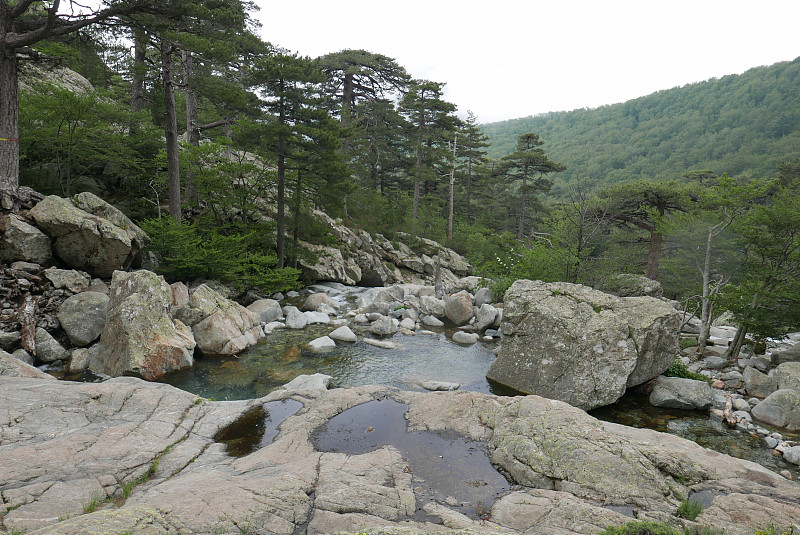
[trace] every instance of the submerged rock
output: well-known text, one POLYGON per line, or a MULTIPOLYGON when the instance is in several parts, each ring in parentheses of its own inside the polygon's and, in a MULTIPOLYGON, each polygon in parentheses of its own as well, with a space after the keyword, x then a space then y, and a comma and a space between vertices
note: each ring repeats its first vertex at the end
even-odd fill
POLYGON ((714 404, 714 392, 710 385, 704 381, 683 378, 659 376, 656 380, 648 401, 655 406, 688 410, 706 410, 714 404))
POLYGON ((523 392, 565 401, 586 410, 613 403, 621 397, 627 388, 641 384, 661 374, 673 363, 676 354, 678 331, 678 313, 670 304, 651 297, 616 297, 584 286, 565 283, 546 283, 539 281, 517 280, 506 293, 502 327, 502 344, 499 356, 491 365, 486 375, 489 379, 523 392))

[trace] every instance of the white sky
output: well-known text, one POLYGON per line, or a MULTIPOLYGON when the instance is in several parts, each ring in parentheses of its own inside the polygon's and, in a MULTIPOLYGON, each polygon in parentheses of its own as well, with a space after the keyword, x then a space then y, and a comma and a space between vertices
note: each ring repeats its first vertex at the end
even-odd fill
POLYGON ((543 113, 617 103, 665 89, 800 57, 800 0, 667 0, 498 0, 482 2, 471 0, 272 0, 256 0, 262 9, 254 15, 262 23, 261 37, 275 45, 312 57, 348 48, 363 49, 395 58, 414 77, 446 83, 445 99, 456 104, 462 117, 471 109, 483 123, 543 113))

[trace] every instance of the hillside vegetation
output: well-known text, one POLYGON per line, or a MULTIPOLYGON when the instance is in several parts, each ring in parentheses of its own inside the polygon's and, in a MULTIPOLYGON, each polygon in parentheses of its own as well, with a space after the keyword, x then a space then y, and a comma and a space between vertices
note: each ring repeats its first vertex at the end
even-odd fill
POLYGON ((774 176, 778 163, 800 155, 800 57, 792 61, 751 69, 740 75, 732 75, 662 91, 623 103, 588 109, 552 113, 482 125, 483 131, 491 138, 490 157, 499 158, 514 151, 518 135, 536 131, 547 144, 548 152, 553 159, 566 165, 567 170, 554 176, 553 195, 562 197, 569 187, 585 179, 596 189, 620 182, 642 179, 669 180, 678 179, 689 169, 708 169, 733 176, 746 175, 762 178, 774 176))

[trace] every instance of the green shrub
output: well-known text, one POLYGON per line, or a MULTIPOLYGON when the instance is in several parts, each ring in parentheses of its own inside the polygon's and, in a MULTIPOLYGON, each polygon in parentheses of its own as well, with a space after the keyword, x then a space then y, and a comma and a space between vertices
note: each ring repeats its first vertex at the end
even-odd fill
POLYGON ((703 508, 701 503, 695 501, 691 501, 687 499, 682 501, 678 507, 676 513, 677 516, 692 521, 694 521, 701 512, 703 508))
POLYGON ((610 526, 604 529, 600 535, 683 535, 680 531, 666 524, 652 521, 631 521, 619 526, 610 526))
POLYGON ((711 384, 712 379, 700 373, 691 372, 685 364, 678 357, 672 364, 663 375, 670 377, 674 377, 685 378, 703 381, 711 384))

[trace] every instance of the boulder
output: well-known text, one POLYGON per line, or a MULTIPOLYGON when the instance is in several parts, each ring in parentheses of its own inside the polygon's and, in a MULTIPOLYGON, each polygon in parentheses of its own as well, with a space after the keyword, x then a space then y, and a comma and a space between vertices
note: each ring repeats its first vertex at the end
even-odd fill
POLYGON ((671 305, 652 297, 616 297, 584 286, 565 283, 546 283, 539 281, 518 280, 506 292, 502 326, 502 343, 499 355, 487 372, 487 378, 522 392, 562 400, 586 410, 613 403, 621 397, 627 388, 641 384, 661 374, 673 363, 677 351, 678 313, 671 305))
POLYGON ((452 336, 452 340, 457 343, 470 345, 475 344, 478 340, 480 336, 476 333, 469 333, 461 331, 456 331, 452 336))
POLYGON ((69 358, 69 352, 43 328, 37 327, 35 333, 34 339, 35 349, 35 356, 38 361, 47 363, 59 360, 65 360, 69 358))
POLYGON ((286 318, 285 323, 287 328, 294 329, 304 329, 308 323, 308 319, 306 315, 294 306, 288 306, 284 308, 284 314, 286 318))
POLYGON ((20 331, 0 331, 0 350, 11 351, 18 345, 20 341, 21 335, 20 331))
POLYGON ((798 343, 782 351, 775 351, 771 355, 772 366, 778 366, 783 363, 788 362, 800 362, 800 343, 798 343))
POLYGON ((478 331, 483 331, 493 325, 498 313, 498 309, 489 304, 484 303, 477 309, 475 326, 478 331))
POLYGON ((493 295, 491 289, 484 287, 477 290, 474 295, 473 301, 473 305, 480 308, 484 304, 491 304, 493 301, 493 295))
POLYGON ((648 401, 654 406, 689 410, 705 410, 712 406, 714 399, 714 394, 709 384, 704 381, 683 378, 660 376, 656 379, 648 401))
POLYGON ((86 347, 98 339, 105 325, 108 315, 109 297, 102 293, 87 291, 72 296, 65 300, 59 308, 57 315, 59 322, 69 338, 73 346, 86 347))
POLYGON ((351 342, 357 342, 357 337, 349 327, 345 326, 341 326, 327 335, 332 339, 336 341, 351 342))
POLYGON ((27 223, 15 214, 0 215, 0 264, 16 261, 30 262, 42 265, 46 265, 52 261, 51 241, 45 234, 35 227, 27 223))
POLYGON ((777 383, 777 389, 792 389, 800 392, 800 362, 785 362, 781 364, 774 370, 773 375, 777 383))
POLYGON ((466 325, 474 316, 472 297, 469 292, 462 290, 446 298, 444 308, 445 316, 454 324, 458 326, 466 325))
POLYGON ((190 307, 201 310, 205 318, 191 327, 199 351, 206 355, 233 355, 256 344, 263 335, 258 316, 239 304, 224 297, 218 292, 204 284, 196 288, 191 294, 189 303, 190 307))
POLYGON ((752 409, 751 414, 755 419, 768 424, 784 428, 791 431, 800 430, 800 392, 792 389, 785 389, 775 391, 752 409))
POLYGON ((783 459, 788 462, 796 465, 800 465, 800 446, 794 446, 789 448, 783 452, 783 459))
POLYGON ((95 216, 101 217, 116 226, 124 230, 131 240, 132 248, 132 255, 136 255, 150 243, 150 237, 121 211, 91 192, 82 192, 70 198, 76 207, 95 216))
POLYGON ((76 270, 66 270, 55 268, 49 268, 44 270, 43 274, 53 285, 57 289, 66 289, 73 293, 77 293, 86 291, 91 283, 91 279, 87 275, 76 270))
POLYGON ((327 336, 323 336, 310 341, 308 344, 309 349, 314 353, 322 353, 329 352, 335 350, 336 346, 334 340, 327 336))
POLYGON ((310 295, 306 298, 303 304, 300 308, 304 311, 318 311, 321 305, 326 305, 335 309, 336 304, 325 292, 319 292, 310 295))
POLYGON ((778 389, 776 379, 772 376, 762 373, 750 366, 747 366, 742 374, 746 392, 751 396, 761 398, 765 398, 778 389))
POLYGON ((369 327, 370 332, 379 336, 389 336, 397 332, 398 327, 395 324, 395 320, 386 316, 380 316, 379 318, 371 323, 369 327))
POLYGON ((190 294, 188 286, 182 282, 176 282, 170 285, 173 295, 172 306, 178 307, 183 306, 189 305, 190 298, 190 294))
POLYGON ((444 322, 432 315, 427 315, 422 317, 421 322, 426 325, 432 327, 440 327, 444 326, 444 322))
POLYGON ((263 323, 269 323, 277 320, 284 316, 281 309, 280 304, 277 300, 271 299, 260 299, 250 304, 246 308, 257 315, 260 322, 263 323))
POLYGON ((162 277, 145 270, 133 272, 114 271, 110 287, 108 320, 101 334, 96 354, 91 359, 89 367, 92 371, 115 377, 122 375, 138 375, 147 380, 152 380, 162 377, 165 373, 192 365, 194 349, 196 344, 191 330, 178 320, 174 320, 167 314, 173 298, 171 288, 162 277))
POLYGON ((307 325, 318 324, 327 324, 331 322, 330 317, 327 313, 321 312, 311 311, 303 312, 307 320, 307 325))
POLYGON ((434 296, 420 296, 420 309, 422 313, 433 316, 440 319, 445 317, 445 304, 443 300, 437 299, 434 296))
POLYGON ((725 359, 719 356, 713 355, 706 357, 703 361, 703 367, 707 369, 722 369, 728 366, 729 362, 725 359))
POLYGON ((54 380, 54 377, 41 371, 30 364, 16 358, 10 354, 0 349, 0 377, 21 377, 30 378, 49 379, 54 380))
POLYGON ((659 298, 663 295, 663 288, 659 282, 642 275, 632 274, 618 274, 609 278, 601 285, 600 289, 608 293, 621 297, 630 297, 647 296, 659 298))
POLYGON ((53 253, 67 266, 85 270, 98 277, 110 277, 115 270, 129 268, 138 250, 127 231, 105 219, 89 213, 76 207, 69 200, 55 196, 47 196, 34 207, 30 212, 38 228, 51 238, 53 253))

